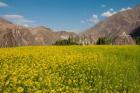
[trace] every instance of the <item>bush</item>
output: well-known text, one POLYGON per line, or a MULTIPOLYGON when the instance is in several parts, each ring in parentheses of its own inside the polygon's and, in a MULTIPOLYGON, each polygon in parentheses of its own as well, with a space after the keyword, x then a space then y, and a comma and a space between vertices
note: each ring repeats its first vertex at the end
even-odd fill
POLYGON ((99 38, 96 43, 98 45, 108 45, 112 44, 112 40, 110 38, 102 37, 103 38, 99 38))
POLYGON ((67 38, 69 39, 59 40, 54 43, 54 45, 77 45, 79 44, 75 41, 74 40, 73 38, 67 38))
POLYGON ((140 45, 140 37, 136 37, 135 40, 136 40, 136 44, 139 45, 140 45))

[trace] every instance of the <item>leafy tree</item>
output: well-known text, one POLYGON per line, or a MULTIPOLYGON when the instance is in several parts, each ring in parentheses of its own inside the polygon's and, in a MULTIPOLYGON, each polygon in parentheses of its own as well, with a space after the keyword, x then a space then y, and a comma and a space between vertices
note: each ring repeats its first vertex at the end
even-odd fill
POLYGON ((78 44, 74 39, 74 38, 69 37, 68 39, 60 40, 57 41, 53 44, 56 45, 78 45, 78 44))
POLYGON ((99 38, 96 43, 98 45, 107 45, 112 44, 112 39, 105 37, 101 37, 103 38, 99 38))
POLYGON ((140 37, 136 37, 135 40, 136 40, 136 44, 139 45, 140 45, 140 37))

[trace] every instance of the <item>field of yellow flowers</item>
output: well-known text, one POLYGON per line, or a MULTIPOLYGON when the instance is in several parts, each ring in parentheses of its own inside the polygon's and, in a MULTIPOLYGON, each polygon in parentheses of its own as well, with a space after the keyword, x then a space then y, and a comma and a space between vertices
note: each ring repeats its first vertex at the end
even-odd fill
POLYGON ((34 47, 28 47, 6 48, 0 49, 0 93, 62 93, 60 92, 67 93, 140 93, 140 46, 47 46, 45 47, 38 46, 34 47))

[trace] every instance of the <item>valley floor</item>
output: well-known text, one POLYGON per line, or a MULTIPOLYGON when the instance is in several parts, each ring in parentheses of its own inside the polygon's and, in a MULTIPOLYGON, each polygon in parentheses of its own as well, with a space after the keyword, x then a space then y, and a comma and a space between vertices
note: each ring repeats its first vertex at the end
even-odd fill
POLYGON ((63 92, 72 93, 140 93, 140 46, 49 46, 43 47, 40 46, 36 47, 28 47, 6 48, 1 48, 0 51, 0 93, 49 93, 47 92, 54 93, 59 93, 63 92))

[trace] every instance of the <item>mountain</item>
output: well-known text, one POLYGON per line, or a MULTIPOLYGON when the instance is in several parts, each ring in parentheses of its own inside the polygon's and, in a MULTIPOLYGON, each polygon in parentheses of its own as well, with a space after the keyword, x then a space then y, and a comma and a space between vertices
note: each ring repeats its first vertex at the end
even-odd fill
MULTIPOLYGON (((138 6, 134 8, 126 11, 120 12, 112 16, 101 22, 94 27, 91 28, 86 31, 79 34, 77 34, 73 32, 62 31, 58 31, 56 32, 51 29, 44 26, 41 26, 33 28, 28 28, 21 26, 16 25, 2 18, 0 18, 0 47, 10 47, 21 46, 40 45, 51 45, 55 43, 55 42, 59 40, 68 39, 69 37, 76 38, 75 40, 80 44, 94 44, 97 42, 98 38, 103 37, 113 38, 113 39, 118 37, 121 36, 122 33, 126 33, 126 36, 132 36, 128 38, 135 37, 140 37, 140 6, 138 6)), ((118 40, 120 40, 119 38, 118 40)))
POLYGON ((30 45, 34 45, 34 38, 29 29, 26 28, 21 26, 16 26, 18 25, 13 24, 10 22, 4 19, 0 18, 0 42, 1 40, 0 45, 0 47, 8 47, 21 46, 25 45, 26 46, 30 45))
MULTIPOLYGON (((91 39, 96 42, 99 37, 108 37, 112 38, 116 37, 125 32, 126 34, 131 35, 135 35, 133 34, 135 33, 139 33, 139 35, 140 37, 140 6, 138 6, 134 8, 126 11, 120 12, 112 16, 101 22, 94 27, 91 28, 83 33, 85 35, 89 35, 93 38, 91 39)), ((138 34, 134 34, 136 35, 138 35, 138 34)))
POLYGON ((8 28, 12 29, 16 27, 15 25, 14 25, 10 22, 2 18, 0 18, 0 31, 5 30, 8 28))
POLYGON ((76 34, 72 32, 61 31, 55 32, 51 29, 44 26, 41 26, 33 28, 27 28, 22 26, 18 26, 4 19, 0 18, 0 42, 1 40, 0 45, 0 47, 10 47, 21 46, 38 45, 50 45, 54 44, 57 40, 68 39, 70 35, 71 36, 76 37, 76 34))
POLYGON ((50 45, 54 42, 55 38, 55 36, 53 30, 52 30, 49 28, 47 28, 43 26, 38 26, 40 27, 36 27, 32 29, 31 28, 31 32, 34 37, 35 41, 35 45, 50 45))
POLYGON ((52 29, 44 27, 45 26, 41 26, 39 27, 33 28, 31 31, 33 35, 35 38, 36 45, 51 45, 55 43, 56 41, 64 39, 68 39, 70 37, 68 36, 73 36, 73 37, 77 35, 73 32, 69 32, 63 31, 54 32, 52 29))
POLYGON ((76 33, 72 32, 63 31, 59 31, 55 33, 57 34, 56 35, 57 39, 61 40, 66 39, 68 39, 70 37, 76 38, 78 35, 76 33))

